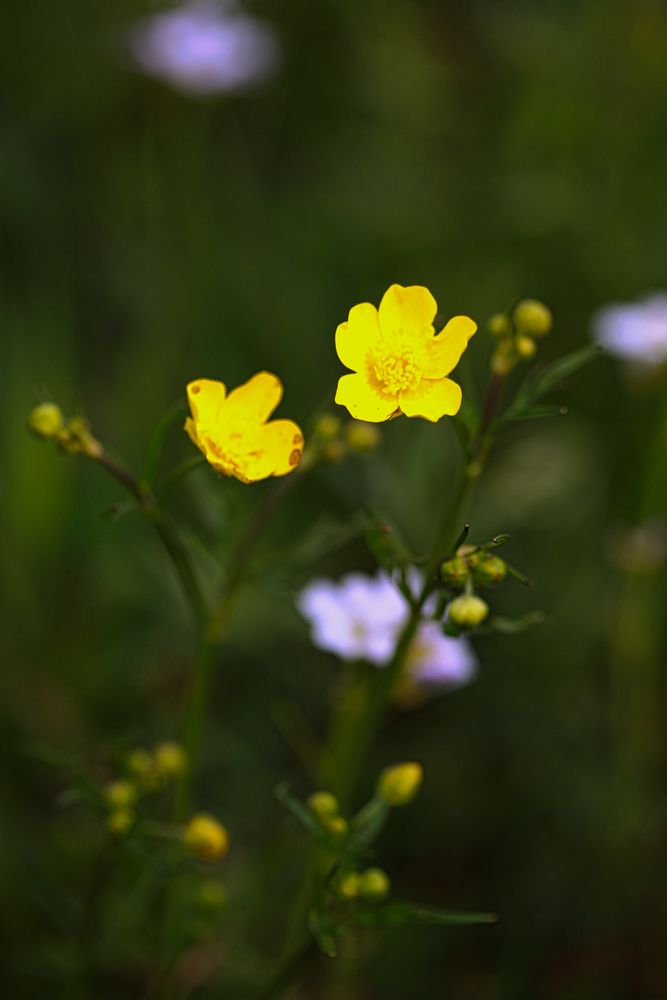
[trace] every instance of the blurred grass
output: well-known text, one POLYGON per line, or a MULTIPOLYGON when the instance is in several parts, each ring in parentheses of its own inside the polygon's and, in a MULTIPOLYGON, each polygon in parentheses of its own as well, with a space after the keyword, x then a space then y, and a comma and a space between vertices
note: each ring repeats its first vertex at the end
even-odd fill
MULTIPOLYGON (((41 395, 84 408, 101 437, 138 465, 152 426, 192 376, 220 377, 233 385, 266 366, 286 383, 281 413, 302 421, 329 401, 340 368, 333 352, 332 331, 355 301, 376 301, 391 281, 431 286, 445 316, 462 311, 479 320, 526 293, 548 301, 558 322, 543 351, 548 358, 585 343, 596 306, 664 287, 667 229, 662 223, 667 152, 667 10, 658 2, 437 3, 402 0, 257 4, 279 33, 286 57, 279 77, 256 93, 196 103, 134 73, 122 51, 123 31, 149 4, 7 4, 0 14, 5 76, 0 153, 2 240, 0 367, 2 674, 3 789, 11 816, 0 853, 0 882, 6 899, 11 996, 66 995, 55 972, 68 900, 92 847, 69 841, 70 819, 54 808, 55 781, 23 752, 27 736, 84 751, 175 733, 189 652, 186 616, 157 544, 137 519, 100 519, 119 492, 94 469, 62 459, 24 434, 24 415, 41 395)), ((500 911, 501 924, 483 930, 391 932, 361 955, 363 996, 431 998, 442 990, 473 1000, 522 997, 619 1000, 667 993, 660 872, 665 860, 664 570, 646 584, 622 580, 606 556, 609 531, 665 508, 660 475, 647 509, 641 509, 648 443, 655 434, 659 387, 629 385, 611 360, 602 360, 559 394, 571 416, 519 427, 499 449, 473 511, 476 535, 510 531, 510 557, 537 581, 533 593, 507 588, 496 600, 506 614, 543 607, 548 622, 520 639, 478 640, 482 672, 477 684, 388 723, 373 763, 414 756, 427 766, 424 797, 392 827, 383 848, 399 892, 430 901, 500 911), (638 606, 651 641, 635 676, 632 654, 613 669, 620 606, 638 606), (649 758, 632 748, 650 725, 649 758)), ((278 576, 248 591, 216 686, 206 788, 212 802, 233 818, 241 860, 252 851, 268 853, 265 826, 283 822, 271 789, 286 774, 308 785, 274 721, 276 704, 295 705, 320 735, 336 666, 310 647, 290 600, 299 579, 278 576)), ((306 524, 323 517, 342 522, 369 495, 395 517, 414 546, 423 548, 452 484, 456 451, 448 427, 388 424, 382 454, 323 473, 300 488, 263 551, 298 538, 306 524)), ((174 500, 208 540, 263 494, 199 471, 174 500)), ((311 571, 335 573, 372 562, 354 539, 311 571)), ((473 376, 483 379, 485 347, 476 343, 473 376)), ((173 434, 169 458, 188 454, 188 443, 173 434)), ((267 902, 266 925, 281 921, 275 903, 267 902)))

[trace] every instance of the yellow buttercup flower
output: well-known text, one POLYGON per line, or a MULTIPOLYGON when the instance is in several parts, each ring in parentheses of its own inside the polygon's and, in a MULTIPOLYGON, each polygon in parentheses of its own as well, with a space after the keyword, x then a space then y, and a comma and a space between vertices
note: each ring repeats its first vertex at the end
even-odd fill
POLYGON ((336 332, 336 350, 340 359, 353 373, 340 378, 335 400, 346 408, 354 418, 370 422, 381 422, 401 412, 409 417, 420 417, 435 422, 445 415, 455 415, 460 408, 462 395, 459 385, 447 377, 456 366, 476 328, 476 324, 468 317, 458 316, 451 319, 436 336, 433 323, 437 309, 436 302, 427 288, 419 286, 405 287, 395 284, 384 294, 378 310, 368 302, 356 305, 349 312, 348 321, 339 325, 336 332))
POLYGON ((217 471, 246 483, 252 483, 269 477, 286 475, 294 470, 300 461, 304 442, 302 431, 293 421, 283 419, 266 422, 282 398, 283 387, 278 377, 268 372, 260 372, 228 394, 222 382, 200 378, 186 386, 192 416, 186 419, 185 429, 193 442, 217 471))

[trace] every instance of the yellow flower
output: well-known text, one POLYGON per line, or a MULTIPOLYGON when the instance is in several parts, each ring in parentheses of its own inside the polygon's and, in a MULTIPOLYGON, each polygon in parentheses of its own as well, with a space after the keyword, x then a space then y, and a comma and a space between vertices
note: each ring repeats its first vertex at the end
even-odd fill
POLYGON ((347 322, 339 325, 336 332, 336 351, 343 364, 355 373, 340 377, 335 401, 346 407, 354 418, 370 422, 381 422, 401 412, 410 417, 420 417, 435 422, 445 415, 455 415, 461 406, 461 388, 447 377, 456 366, 476 328, 475 322, 464 316, 453 317, 439 334, 434 335, 433 321, 437 310, 436 302, 427 288, 419 286, 404 287, 396 284, 390 287, 383 297, 378 310, 368 302, 357 305, 350 310, 347 322))
POLYGON ((217 471, 246 483, 255 482, 271 476, 283 476, 294 470, 300 461, 304 442, 302 431, 297 424, 289 420, 267 420, 282 398, 282 384, 276 376, 267 372, 260 372, 228 394, 222 382, 205 379, 194 380, 186 387, 192 417, 186 420, 185 429, 193 442, 217 471))

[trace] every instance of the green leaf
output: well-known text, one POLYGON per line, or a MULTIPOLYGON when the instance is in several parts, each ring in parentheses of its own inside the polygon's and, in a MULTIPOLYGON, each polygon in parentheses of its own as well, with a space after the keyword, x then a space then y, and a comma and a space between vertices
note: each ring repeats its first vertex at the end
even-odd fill
POLYGON ((563 408, 556 406, 534 406, 542 397, 555 388, 566 378, 572 375, 597 358, 601 353, 601 349, 596 345, 589 345, 555 360, 547 365, 530 372, 518 391, 513 401, 502 416, 500 421, 502 425, 518 420, 539 418, 557 415, 563 412, 563 408))
POLYGON ((498 616, 494 617, 487 622, 480 631, 490 632, 494 632, 506 635, 516 635, 521 633, 533 626, 543 623, 545 619, 544 613, 540 611, 536 611, 517 619, 511 619, 498 616))
POLYGON ((312 910, 309 915, 309 927, 321 951, 327 956, 332 958, 337 956, 337 930, 335 925, 327 915, 316 910, 312 910))
POLYGON ((354 915, 353 919, 356 924, 362 926, 401 926, 413 924, 422 924, 448 926, 454 926, 487 924, 496 922, 498 918, 495 913, 464 911, 450 911, 410 904, 390 904, 381 907, 360 911, 354 915))

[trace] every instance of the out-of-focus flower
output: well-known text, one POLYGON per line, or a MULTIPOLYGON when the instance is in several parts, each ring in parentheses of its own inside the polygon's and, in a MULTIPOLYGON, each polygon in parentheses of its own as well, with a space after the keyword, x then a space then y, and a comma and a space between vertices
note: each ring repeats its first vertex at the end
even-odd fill
POLYGON ((282 398, 282 384, 276 376, 267 372, 260 372, 228 394, 222 382, 205 379, 194 380, 186 387, 192 416, 185 421, 185 429, 193 442, 217 471, 246 483, 251 483, 273 476, 283 476, 293 471, 299 463, 304 445, 303 435, 298 425, 292 421, 283 419, 266 422, 282 398))
POLYGON ((178 90, 196 96, 247 88, 269 77, 278 66, 280 54, 276 37, 268 25, 235 9, 235 4, 216 2, 212 0, 193 0, 174 9, 157 14, 140 21, 130 34, 130 48, 139 67, 147 74, 162 79, 178 90))
POLYGON ((225 827, 214 817, 205 813, 200 813, 192 817, 183 831, 183 842, 188 851, 200 859, 210 861, 218 859, 227 853, 229 846, 229 836, 225 827))
POLYGON ((48 402, 44 402, 35 407, 29 415, 27 423, 29 428, 36 436, 47 439, 55 438, 64 430, 64 420, 63 415, 59 407, 55 404, 48 402))
POLYGON ((377 665, 383 665, 393 653, 397 636, 405 621, 408 609, 405 599, 387 574, 379 571, 375 578, 352 572, 336 583, 325 579, 313 580, 301 593, 298 599, 298 608, 311 625, 313 643, 320 648, 334 653, 345 661, 364 660, 377 665))
MULTIPOLYGON (((395 583, 385 572, 380 571, 373 577, 356 573, 348 574, 337 583, 324 579, 313 580, 301 593, 297 602, 298 608, 311 625, 313 642, 317 647, 334 653, 345 661, 364 660, 383 667, 394 652, 399 634, 409 614, 408 604, 395 583)), ((426 621, 420 625, 408 653, 406 682, 426 687, 454 687, 467 683, 475 673, 476 661, 471 647, 465 639, 446 637, 436 622, 426 621)), ((408 584, 415 595, 419 591, 421 584, 420 574, 416 571, 408 575, 408 584)), ((424 610, 426 616, 434 612, 434 601, 427 601, 424 610)))
POLYGON ((420 417, 435 422, 445 415, 457 414, 462 396, 460 386, 447 377, 456 366, 476 328, 475 322, 464 316, 453 317, 436 337, 433 322, 437 309, 435 299, 424 286, 405 287, 395 284, 384 295, 378 309, 369 303, 356 304, 349 312, 348 320, 338 326, 336 333, 336 351, 343 364, 353 372, 340 378, 335 402, 346 407, 354 418, 374 423, 382 422, 401 412, 409 417, 420 417))
POLYGON ((136 788, 131 782, 122 779, 118 779, 107 784, 104 789, 104 797, 108 805, 113 809, 123 809, 132 805, 135 801, 137 797, 137 792, 136 788))
POLYGON ((593 322, 593 330, 595 338, 602 347, 628 361, 633 361, 645 366, 656 366, 667 362, 667 294, 662 293, 650 296, 635 303, 611 304, 598 311, 593 322))
POLYGON ((438 623, 430 621, 422 623, 408 653, 407 663, 408 681, 420 687, 452 688, 461 686, 472 680, 476 671, 476 660, 469 643, 464 639, 448 637, 444 635, 438 623))

